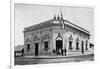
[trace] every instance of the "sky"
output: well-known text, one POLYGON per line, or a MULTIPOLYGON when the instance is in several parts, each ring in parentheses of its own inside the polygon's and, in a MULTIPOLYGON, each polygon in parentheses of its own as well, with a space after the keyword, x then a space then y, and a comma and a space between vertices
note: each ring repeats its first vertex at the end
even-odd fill
POLYGON ((77 25, 89 31, 90 31, 91 36, 90 37, 90 42, 94 43, 94 9, 92 8, 86 7, 82 7, 66 6, 48 6, 44 5, 28 4, 20 4, 16 3, 14 7, 14 11, 15 23, 15 46, 19 45, 23 45, 24 43, 24 34, 23 32, 25 27, 26 27, 40 23, 50 19, 53 19, 54 15, 60 15, 60 11, 62 11, 63 16, 65 20, 68 20, 77 25))

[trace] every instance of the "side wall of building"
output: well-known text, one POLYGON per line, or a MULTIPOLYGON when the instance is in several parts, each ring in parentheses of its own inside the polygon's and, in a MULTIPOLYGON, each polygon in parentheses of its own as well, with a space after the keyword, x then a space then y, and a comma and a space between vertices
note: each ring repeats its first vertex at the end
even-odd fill
POLYGON ((56 49, 56 38, 57 38, 59 33, 60 33, 62 38, 63 38, 63 49, 66 49, 67 50, 66 54, 70 56, 73 55, 79 55, 90 54, 91 53, 89 45, 89 36, 76 30, 66 27, 64 30, 60 27, 57 27, 53 29, 53 49, 56 49), (72 41, 72 50, 69 49, 69 41, 72 41), (77 51, 76 46, 76 42, 78 42, 78 46, 79 48, 77 51), (83 43, 83 51, 84 51, 82 54, 82 41, 83 43), (86 47, 86 43, 87 45, 87 50, 86 47), (70 39, 71 38, 73 39, 70 39))

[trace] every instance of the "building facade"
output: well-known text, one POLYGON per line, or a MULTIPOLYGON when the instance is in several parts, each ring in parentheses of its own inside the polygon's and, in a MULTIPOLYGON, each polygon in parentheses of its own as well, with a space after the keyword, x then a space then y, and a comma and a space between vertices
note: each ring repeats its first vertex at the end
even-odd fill
POLYGON ((27 56, 67 56, 78 55, 91 54, 91 51, 89 46, 90 40, 89 42, 90 36, 90 32, 74 24, 69 21, 64 19, 62 13, 59 17, 59 15, 56 17, 55 15, 54 18, 47 21, 43 22, 39 24, 34 25, 29 27, 24 28, 24 55, 27 56))

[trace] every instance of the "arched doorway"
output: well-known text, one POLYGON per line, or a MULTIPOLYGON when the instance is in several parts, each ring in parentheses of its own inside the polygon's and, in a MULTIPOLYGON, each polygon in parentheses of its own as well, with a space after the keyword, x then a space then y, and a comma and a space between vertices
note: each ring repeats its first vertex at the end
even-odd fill
POLYGON ((81 45, 82 53, 83 55, 84 53, 84 42, 82 40, 82 47, 81 45))
POLYGON ((56 52, 58 52, 63 49, 63 40, 60 33, 58 33, 58 37, 56 39, 56 52))

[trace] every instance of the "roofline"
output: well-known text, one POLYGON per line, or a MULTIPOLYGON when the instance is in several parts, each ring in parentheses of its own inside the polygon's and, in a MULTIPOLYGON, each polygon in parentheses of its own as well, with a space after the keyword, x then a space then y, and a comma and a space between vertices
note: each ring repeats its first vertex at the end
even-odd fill
POLYGON ((37 24, 26 27, 24 29, 30 28, 37 25, 41 25, 43 23, 47 21, 53 20, 54 19, 51 19, 47 20, 37 24))
MULTIPOLYGON (((76 27, 78 27, 79 29, 77 30, 79 30, 90 35, 90 32, 83 28, 67 20, 63 19, 64 21, 69 22, 67 23, 74 25, 75 26, 77 26, 73 28, 77 29, 76 27)), ((30 28, 34 26, 41 25, 43 23, 47 21, 45 21, 43 22, 42 22, 38 24, 33 25, 28 27, 25 27, 24 30, 25 32, 25 28, 26 29, 30 28)), ((55 19, 51 19, 47 20, 48 21, 53 20, 55 19)), ((67 24, 66 23, 66 25, 67 25, 67 24)))
POLYGON ((87 32, 90 33, 90 32, 83 28, 67 20, 63 20, 66 21, 71 24, 87 32))

